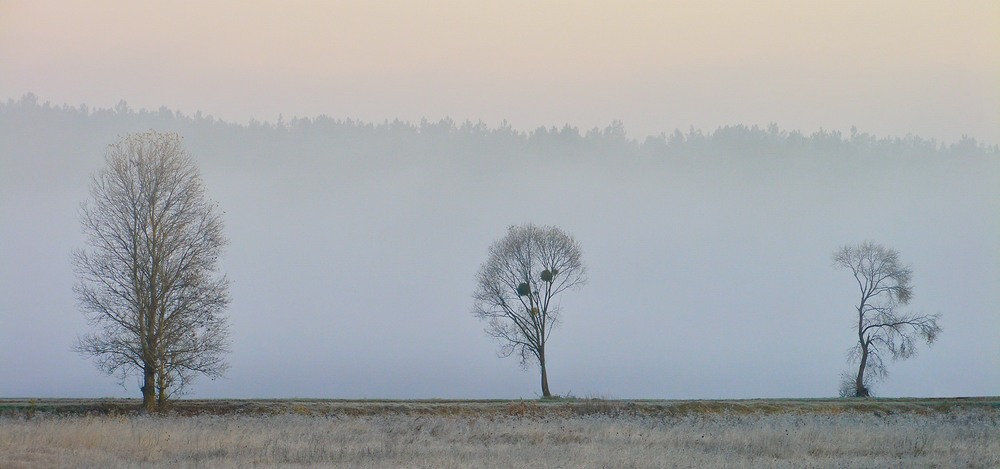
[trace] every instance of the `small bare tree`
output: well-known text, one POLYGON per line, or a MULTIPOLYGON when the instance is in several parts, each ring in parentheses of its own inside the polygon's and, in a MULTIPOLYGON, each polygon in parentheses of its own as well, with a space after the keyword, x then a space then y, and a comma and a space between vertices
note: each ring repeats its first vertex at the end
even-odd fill
POLYGON ((833 260, 838 267, 851 270, 859 288, 860 297, 856 307, 857 321, 857 342, 849 351, 849 361, 858 363, 857 373, 853 375, 853 391, 848 384, 842 385, 840 395, 845 396, 867 397, 871 395, 870 384, 887 376, 886 357, 895 360, 909 358, 915 354, 917 341, 922 340, 931 345, 941 331, 938 322, 940 314, 928 315, 905 314, 898 311, 898 307, 908 304, 912 296, 911 278, 912 270, 901 264, 898 252, 872 242, 865 242, 855 246, 844 246, 834 253, 833 260))
POLYGON ((505 357, 515 353, 520 355, 522 367, 536 360, 540 368, 542 397, 551 397, 546 370, 546 344, 552 330, 560 318, 560 309, 552 300, 561 292, 585 283, 585 267, 582 262, 580 246, 574 238, 555 227, 526 224, 509 227, 507 235, 490 246, 488 260, 481 267, 477 276, 478 287, 475 293, 474 315, 489 322, 486 332, 501 343, 499 356, 505 357))
POLYGON ((107 148, 106 167, 92 177, 91 202, 81 205, 80 218, 89 248, 75 251, 72 260, 80 281, 75 287, 82 311, 96 331, 79 338, 76 350, 95 359, 100 370, 120 377, 124 387, 128 375, 141 375, 144 412, 157 412, 172 396, 181 393, 197 373, 217 378, 228 368, 223 356, 227 350, 228 325, 223 312, 229 302, 227 278, 216 274, 217 262, 225 241, 221 216, 215 204, 206 199, 198 170, 183 148, 179 135, 150 132, 129 135, 107 148))

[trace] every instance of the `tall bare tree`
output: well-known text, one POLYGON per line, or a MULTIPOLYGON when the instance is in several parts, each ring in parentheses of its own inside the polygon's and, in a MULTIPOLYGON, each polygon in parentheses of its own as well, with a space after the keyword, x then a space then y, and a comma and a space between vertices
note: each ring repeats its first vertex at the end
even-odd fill
POLYGON ((129 135, 106 149, 106 167, 93 176, 90 190, 91 200, 81 206, 80 220, 87 239, 87 249, 75 250, 72 260, 79 279, 75 288, 82 310, 95 331, 79 338, 76 349, 85 356, 93 357, 101 371, 121 377, 123 386, 128 376, 141 375, 144 411, 155 412, 174 395, 181 393, 197 374, 219 377, 226 369, 228 325, 223 312, 229 302, 227 278, 216 273, 218 257, 227 241, 223 235, 223 222, 216 204, 206 199, 200 175, 177 134, 150 132, 129 135))
POLYGON ((915 354, 918 339, 930 345, 942 331, 938 324, 939 315, 922 315, 901 313, 898 308, 909 303, 912 296, 911 278, 913 270, 901 263, 898 252, 871 241, 854 246, 845 246, 834 252, 833 259, 837 266, 852 271, 859 290, 859 299, 856 307, 857 331, 857 343, 849 350, 849 361, 858 363, 857 373, 852 376, 854 382, 847 381, 841 391, 844 396, 869 397, 871 392, 870 383, 888 376, 885 359, 890 358, 894 360, 909 358, 915 354))
POLYGON ((525 224, 509 227, 507 235, 490 246, 488 261, 481 266, 477 276, 478 287, 475 293, 474 315, 488 321, 487 333, 501 342, 500 356, 505 357, 515 353, 520 355, 522 367, 536 361, 540 367, 542 396, 551 398, 546 369, 546 345, 552 330, 560 321, 560 309, 552 300, 563 291, 585 283, 585 267, 582 262, 580 246, 574 238, 556 227, 525 224))

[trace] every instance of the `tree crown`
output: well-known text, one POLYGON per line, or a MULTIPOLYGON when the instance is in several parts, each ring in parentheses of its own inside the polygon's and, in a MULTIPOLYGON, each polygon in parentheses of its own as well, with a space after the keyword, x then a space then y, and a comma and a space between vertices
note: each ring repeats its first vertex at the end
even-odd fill
POLYGON ((580 246, 573 237, 553 226, 540 226, 528 223, 509 227, 506 235, 490 247, 488 260, 482 265, 477 276, 478 287, 474 295, 475 303, 473 314, 490 322, 486 331, 501 343, 501 356, 507 356, 518 351, 525 365, 531 358, 539 359, 552 328, 559 322, 560 308, 551 300, 564 291, 587 282, 580 246))

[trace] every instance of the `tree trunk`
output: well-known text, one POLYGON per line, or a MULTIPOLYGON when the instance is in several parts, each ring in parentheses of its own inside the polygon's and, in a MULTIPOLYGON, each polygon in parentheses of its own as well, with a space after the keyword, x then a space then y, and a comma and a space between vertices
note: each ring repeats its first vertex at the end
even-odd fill
POLYGON ((157 407, 158 411, 162 411, 166 409, 167 405, 167 396, 166 391, 162 385, 157 387, 157 407))
POLYGON ((539 359, 541 375, 541 380, 542 394, 543 398, 551 397, 551 395, 548 384, 546 367, 544 353, 541 353, 539 359))
POLYGON ((858 373, 855 382, 855 397, 868 397, 869 393, 864 381, 864 372, 866 367, 868 356, 868 343, 864 335, 864 309, 863 309, 866 299, 863 298, 861 304, 857 307, 858 315, 858 335, 862 353, 860 361, 858 373))
POLYGON ((856 388, 855 397, 869 397, 869 391, 864 382, 864 373, 868 357, 868 348, 867 344, 862 344, 862 354, 858 372, 855 383, 856 388))
POLYGON ((144 373, 142 390, 143 398, 142 408, 144 412, 148 414, 156 412, 156 397, 155 374, 155 370, 150 365, 144 365, 144 373))

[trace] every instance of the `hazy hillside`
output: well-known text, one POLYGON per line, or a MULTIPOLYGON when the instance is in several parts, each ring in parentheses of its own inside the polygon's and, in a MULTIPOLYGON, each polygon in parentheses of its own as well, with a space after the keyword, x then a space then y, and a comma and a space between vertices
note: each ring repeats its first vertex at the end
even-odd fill
POLYGON ((680 131, 639 140, 628 140, 619 122, 602 129, 554 127, 528 131, 451 121, 370 123, 322 117, 235 126, 201 114, 185 115, 168 110, 96 109, 48 105, 29 95, 0 106, 0 396, 134 396, 69 350, 86 325, 76 307, 69 253, 83 243, 75 210, 88 196, 89 175, 102 166, 104 147, 126 133, 150 128, 180 133, 201 168, 209 194, 224 210, 230 245, 222 264, 233 283, 231 372, 225 380, 195 383, 195 397, 529 397, 535 388, 535 372, 522 373, 514 360, 497 360, 494 345, 469 313, 474 274, 490 245, 512 223, 556 224, 579 238, 590 274, 589 285, 564 297, 565 320, 550 342, 550 382, 559 394, 684 398, 833 396, 851 339, 852 277, 833 268, 829 255, 840 245, 872 239, 897 249, 915 271, 913 309, 943 313, 941 342, 891 369, 890 379, 877 390, 884 395, 993 395, 1000 386, 1000 288, 1000 149, 967 139, 957 142, 826 132, 800 133, 773 125, 680 131))

